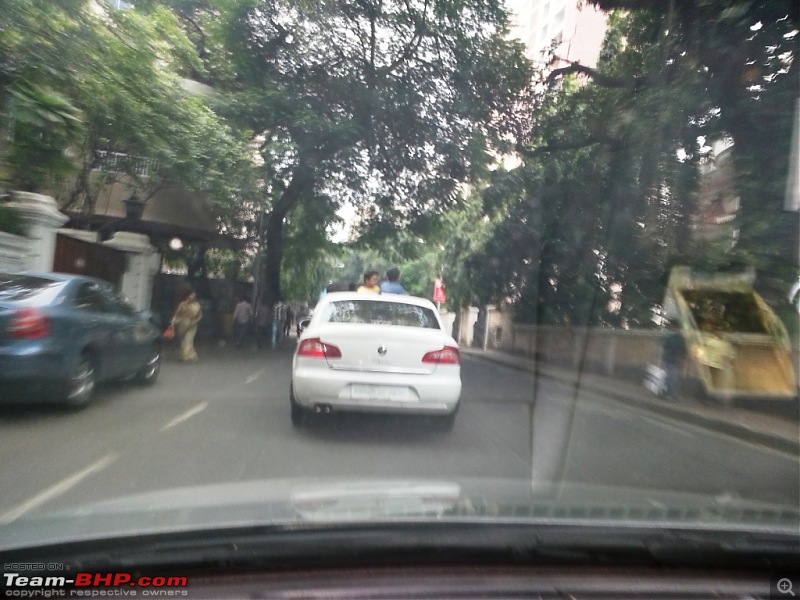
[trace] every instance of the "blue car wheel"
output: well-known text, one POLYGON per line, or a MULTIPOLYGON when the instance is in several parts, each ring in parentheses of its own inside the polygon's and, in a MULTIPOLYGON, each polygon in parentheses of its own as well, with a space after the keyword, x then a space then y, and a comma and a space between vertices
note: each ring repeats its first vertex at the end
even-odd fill
POLYGON ((94 366, 89 356, 82 354, 74 367, 71 371, 67 380, 66 391, 66 401, 67 405, 73 408, 81 408, 89 403, 93 395, 96 383, 96 375, 94 366))

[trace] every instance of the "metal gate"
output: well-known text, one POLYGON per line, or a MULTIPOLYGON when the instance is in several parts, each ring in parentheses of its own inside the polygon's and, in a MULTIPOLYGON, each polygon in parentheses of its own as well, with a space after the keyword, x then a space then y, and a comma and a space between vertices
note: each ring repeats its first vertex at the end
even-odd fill
POLYGON ((53 270, 57 272, 95 277, 110 282, 120 289, 123 276, 126 270, 126 255, 123 251, 111 248, 98 243, 89 242, 58 233, 56 241, 53 270))

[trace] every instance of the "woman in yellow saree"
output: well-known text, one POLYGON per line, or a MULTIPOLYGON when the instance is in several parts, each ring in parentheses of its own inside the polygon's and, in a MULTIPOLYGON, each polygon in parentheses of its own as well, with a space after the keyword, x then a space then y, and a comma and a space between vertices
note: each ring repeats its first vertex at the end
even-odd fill
POLYGON ((196 294, 192 292, 179 305, 173 318, 172 323, 177 329, 180 346, 180 357, 183 362, 193 362, 199 359, 194 347, 194 341, 199 322, 202 318, 202 309, 200 304, 197 300, 196 294))

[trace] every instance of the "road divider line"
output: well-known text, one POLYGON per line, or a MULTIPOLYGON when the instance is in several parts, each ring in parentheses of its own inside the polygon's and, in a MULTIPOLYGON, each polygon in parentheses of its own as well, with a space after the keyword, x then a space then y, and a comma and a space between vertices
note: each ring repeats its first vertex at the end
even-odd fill
POLYGON ((245 385, 248 385, 252 383, 258 379, 264 373, 265 369, 262 368, 261 370, 247 378, 245 381, 245 385))
POLYGON ((7 524, 13 522, 21 516, 57 497, 65 493, 89 476, 103 470, 117 460, 118 455, 114 454, 110 454, 106 456, 62 480, 16 507, 8 511, 0 516, 0 524, 7 524))
POLYGON ((209 402, 205 401, 197 405, 175 418, 160 429, 160 433, 166 431, 198 414, 207 408, 209 402))

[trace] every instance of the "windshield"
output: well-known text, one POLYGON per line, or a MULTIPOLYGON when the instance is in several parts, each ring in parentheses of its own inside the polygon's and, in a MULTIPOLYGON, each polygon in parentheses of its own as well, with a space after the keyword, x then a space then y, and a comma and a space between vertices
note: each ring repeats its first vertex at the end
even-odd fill
MULTIPOLYGON (((686 527, 705 541, 717 530, 796 536, 800 523, 800 318, 796 295, 800 272, 800 100, 798 93, 800 18, 797 0, 3 0, 0 36, 0 551, 73 541, 128 539, 282 524, 289 544, 294 526, 408 524, 599 525, 620 532, 686 527), (55 302, 64 288, 76 301, 55 302)), ((767 543, 748 538, 759 564, 769 564, 767 543)), ((643 547, 611 537, 608 546, 643 547)))

